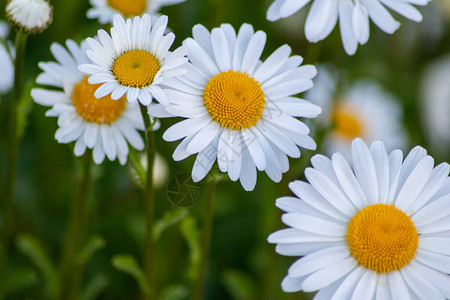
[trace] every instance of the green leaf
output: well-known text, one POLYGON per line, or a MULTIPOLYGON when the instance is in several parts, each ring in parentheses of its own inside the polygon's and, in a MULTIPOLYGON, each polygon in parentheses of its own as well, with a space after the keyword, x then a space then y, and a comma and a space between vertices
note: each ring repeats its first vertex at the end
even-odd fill
POLYGON ((79 298, 79 300, 93 300, 97 299, 99 294, 108 286, 109 282, 109 277, 106 275, 102 273, 98 274, 97 274, 92 278, 88 281, 79 298))
POLYGON ((28 81, 25 86, 20 100, 19 101, 17 108, 17 135, 20 139, 24 131, 27 124, 28 117, 32 109, 32 106, 33 102, 31 98, 31 90, 34 86, 34 82, 32 81, 28 81))
POLYGON ((251 277, 247 274, 241 271, 237 270, 231 270, 231 269, 224 272, 222 277, 222 281, 225 287, 228 292, 232 297, 232 299, 237 300, 244 300, 255 299, 256 291, 256 286, 254 282, 251 277))
POLYGON ((172 226, 176 224, 185 218, 188 214, 188 213, 187 209, 182 208, 178 209, 177 209, 166 212, 162 218, 156 222, 155 226, 154 227, 154 236, 155 242, 159 238, 163 231, 172 226))
POLYGON ((37 285, 39 281, 36 273, 34 270, 26 269, 14 269, 7 273, 8 275, 4 277, 0 284, 0 298, 4 298, 5 296, 9 294, 17 291, 26 289, 32 286, 37 285))
POLYGON ((181 232, 187 243, 189 248, 190 260, 191 265, 188 271, 188 277, 193 280, 196 278, 196 273, 199 267, 200 260, 201 256, 201 235, 198 227, 194 218, 190 217, 186 217, 181 223, 181 232))
POLYGON ((51 261, 47 252, 44 248, 39 240, 31 235, 27 234, 20 234, 16 239, 16 245, 20 252, 22 253, 30 259, 42 275, 46 286, 46 290, 49 295, 54 295, 57 289, 58 285, 58 279, 56 271, 54 266, 51 261))
POLYGON ((112 263, 113 267, 120 271, 121 271, 130 275, 136 280, 140 288, 141 292, 146 294, 150 294, 150 288, 147 281, 146 277, 144 273, 133 256, 129 255, 117 255, 112 258, 112 263))
POLYGON ((189 295, 190 291, 190 290, 187 286, 180 284, 174 284, 166 287, 162 290, 159 297, 158 296, 158 300, 180 300, 187 299, 189 295))
POLYGON ((132 170, 136 173, 132 174, 132 176, 135 181, 137 181, 137 185, 142 188, 144 188, 146 183, 146 170, 142 164, 140 159, 139 152, 138 152, 131 147, 130 146, 129 157, 129 161, 131 164, 132 170))
POLYGON ((78 262, 80 265, 84 265, 97 251, 105 247, 106 243, 102 236, 98 236, 100 235, 97 235, 90 237, 85 246, 80 251, 77 258, 78 262))

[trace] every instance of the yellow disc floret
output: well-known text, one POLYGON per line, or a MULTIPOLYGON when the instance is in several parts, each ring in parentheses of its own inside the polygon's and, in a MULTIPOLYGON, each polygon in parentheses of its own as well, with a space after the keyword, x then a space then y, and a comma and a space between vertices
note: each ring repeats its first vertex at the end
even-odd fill
POLYGON ((203 94, 204 104, 212 118, 223 126, 232 129, 238 129, 249 128, 255 125, 262 116, 265 104, 265 97, 260 84, 255 79, 250 77, 247 73, 243 73, 230 70, 229 71, 220 73, 211 78, 206 86, 203 94))
POLYGON ((352 140, 358 137, 364 137, 365 134, 364 125, 361 119, 358 115, 356 111, 343 105, 339 105, 333 110, 331 118, 335 126, 334 131, 338 134, 348 139, 352 140))
POLYGON ((126 98, 125 96, 118 100, 112 100, 110 96, 108 96, 98 99, 94 95, 95 92, 101 84, 89 84, 87 80, 88 76, 85 76, 81 82, 75 84, 72 95, 72 102, 78 114, 85 120, 89 122, 102 123, 111 123, 121 116, 126 106, 126 98))
POLYGON ((113 74, 121 85, 140 88, 150 85, 153 81, 157 73, 160 69, 160 63, 158 59, 148 51, 140 50, 132 50, 124 53, 115 60, 112 69, 113 74))
POLYGON ((357 260, 358 264, 368 269, 374 270, 379 273, 387 273, 396 270, 400 270, 414 258, 418 245, 418 234, 416 228, 410 218, 402 211, 392 205, 382 204, 375 204, 366 207, 357 213, 350 221, 348 225, 346 237, 351 255, 357 260))
POLYGON ((126 17, 140 16, 145 12, 147 5, 147 0, 108 0, 108 2, 109 6, 113 8, 119 12, 126 17))

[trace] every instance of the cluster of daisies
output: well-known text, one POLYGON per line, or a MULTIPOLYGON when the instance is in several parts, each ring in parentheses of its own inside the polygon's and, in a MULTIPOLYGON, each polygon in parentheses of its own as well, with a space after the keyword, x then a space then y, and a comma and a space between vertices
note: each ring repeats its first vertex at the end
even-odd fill
MULTIPOLYGON (((300 158, 300 148, 315 150, 317 145, 310 136, 310 127, 297 118, 316 118, 326 108, 318 123, 334 123, 326 148, 333 158, 317 155, 312 158, 312 167, 305 170, 307 182, 295 181, 289 185, 296 197, 284 197, 277 200, 277 206, 286 212, 281 219, 289 228, 270 234, 269 242, 277 244, 276 251, 282 255, 301 256, 289 269, 282 285, 283 291, 319 291, 314 299, 450 299, 450 222, 448 206, 450 202, 450 165, 443 163, 434 168, 434 160, 420 147, 414 148, 404 160, 401 150, 387 151, 384 143, 374 142, 369 148, 358 136, 371 141, 387 131, 386 148, 404 147, 403 133, 398 121, 400 112, 391 96, 372 81, 360 81, 335 102, 336 71, 321 66, 315 89, 312 80, 318 73, 313 65, 302 65, 302 57, 291 54, 291 48, 284 44, 265 59, 261 59, 267 36, 246 23, 237 30, 227 23, 210 30, 201 25, 193 26, 191 38, 184 40, 181 47, 171 50, 176 35, 167 30, 168 17, 156 14, 161 6, 178 3, 183 0, 137 1, 91 0, 92 7, 88 12, 88 18, 98 18, 101 24, 112 22, 110 33, 100 29, 96 37, 87 39, 80 44, 68 39, 65 46, 55 43, 50 47, 56 61, 40 63, 41 72, 35 82, 51 88, 34 88, 31 95, 37 103, 50 107, 45 115, 59 118, 55 139, 61 143, 75 143, 74 154, 79 157, 92 148, 93 160, 99 165, 106 158, 126 164, 130 146, 141 151, 145 146, 139 131, 145 130, 141 115, 147 113, 153 118, 184 117, 162 134, 165 141, 180 141, 172 157, 177 161, 196 155, 192 171, 193 181, 201 181, 215 164, 234 181, 238 180, 246 191, 254 190, 258 171, 263 171, 276 183, 289 168, 289 158, 300 158), (317 105, 294 96, 309 90, 308 97, 317 105)), ((339 19, 343 44, 347 54, 354 54, 359 44, 365 44, 369 37, 369 18, 386 33, 393 33, 399 25, 384 6, 414 21, 421 21, 422 16, 413 5, 425 5, 429 0, 311 0, 312 5, 305 26, 305 37, 312 42, 320 41, 330 34, 339 19)), ((290 16, 307 4, 310 0, 275 0, 268 10, 267 18, 272 21, 290 16)), ((160 126, 156 121, 152 130, 160 126)), ((36 22, 46 23, 37 17, 36 22)))
POLYGON ((301 66, 302 60, 301 56, 291 56, 291 48, 286 45, 280 47, 262 63, 260 59, 266 40, 266 34, 261 31, 255 31, 251 25, 243 24, 237 33, 231 25, 224 24, 210 32, 200 24, 193 27, 193 38, 186 39, 181 47, 170 52, 175 36, 172 32, 166 34, 168 18, 163 15, 154 20, 147 14, 125 20, 119 14, 114 15, 111 35, 100 29, 96 38, 89 38, 79 46, 71 40, 66 42, 67 49, 58 44, 53 44, 51 50, 57 62, 40 63, 39 67, 44 71, 37 79, 37 83, 63 89, 59 91, 37 88, 33 89, 32 96, 37 103, 52 107, 46 115, 58 117, 58 128, 55 137, 60 143, 75 142, 74 154, 78 156, 83 155, 86 149, 92 149, 95 163, 101 163, 105 157, 125 163, 128 155, 128 143, 137 150, 142 150, 145 146, 137 130, 144 130, 139 105, 145 108, 152 118, 181 117, 186 119, 169 128, 162 137, 168 141, 182 140, 172 156, 177 161, 192 155, 197 155, 192 172, 192 178, 196 181, 203 179, 216 161, 221 172, 227 172, 232 181, 239 180, 246 191, 255 188, 257 170, 265 171, 272 180, 278 182, 289 167, 288 156, 296 158, 300 156, 299 147, 315 150, 316 144, 309 135, 309 128, 295 117, 314 118, 322 112, 319 106, 292 96, 310 89, 313 85, 312 78, 317 74, 316 67, 309 65, 301 66))

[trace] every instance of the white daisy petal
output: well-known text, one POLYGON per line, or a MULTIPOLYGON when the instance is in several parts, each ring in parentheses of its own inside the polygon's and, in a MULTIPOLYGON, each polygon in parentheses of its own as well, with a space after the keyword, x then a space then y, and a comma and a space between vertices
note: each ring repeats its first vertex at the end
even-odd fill
POLYGON ((329 265, 322 269, 314 273, 306 278, 302 285, 302 290, 306 292, 314 291, 320 289, 329 285, 341 278, 353 270, 357 265, 355 259, 351 257, 348 257, 332 265, 329 265))
POLYGON ((436 299, 436 300, 440 299, 445 300, 445 297, 425 278, 421 274, 416 272, 410 265, 406 266, 400 271, 406 283, 413 292, 421 299, 436 299))
POLYGON ((355 139, 352 144, 352 158, 354 162, 354 166, 355 174, 361 186, 366 193, 368 203, 372 203, 377 202, 379 197, 377 179, 374 161, 366 144, 360 139, 355 139))
POLYGON ((355 35, 353 31, 353 23, 352 19, 353 13, 353 4, 351 0, 343 0, 339 2, 339 14, 340 32, 344 48, 347 54, 351 55, 355 54, 356 50, 357 50, 358 42, 355 35))
POLYGON ((432 172, 434 164, 434 160, 429 155, 420 161, 411 173, 405 182, 398 194, 395 203, 396 207, 405 211, 408 209, 411 204, 417 197, 427 182, 432 172))
POLYGON ((446 299, 450 299, 450 277, 447 273, 443 273, 435 270, 420 263, 413 263, 412 262, 411 267, 421 274, 439 290, 446 299))
POLYGON ((334 247, 322 249, 306 256, 298 260, 291 265, 288 270, 288 275, 291 277, 299 277, 311 274, 320 270, 328 266, 333 264, 338 263, 348 257, 348 249, 344 246, 337 246, 339 247, 334 247))
POLYGON ((393 299, 403 299, 407 300, 411 299, 407 286, 399 271, 394 271, 389 274, 389 286, 391 294, 393 299))

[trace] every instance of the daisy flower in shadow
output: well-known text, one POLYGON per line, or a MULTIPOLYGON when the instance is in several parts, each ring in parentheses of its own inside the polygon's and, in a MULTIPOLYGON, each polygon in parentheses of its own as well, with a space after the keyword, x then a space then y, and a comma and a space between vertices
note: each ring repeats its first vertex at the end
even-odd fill
POLYGON ((91 38, 86 39, 89 49, 85 52, 92 62, 80 65, 78 70, 91 75, 87 81, 91 84, 102 84, 95 92, 95 97, 100 98, 110 94, 112 99, 117 100, 126 95, 128 100, 131 104, 137 100, 144 105, 149 105, 153 98, 162 103, 168 103, 167 96, 160 87, 164 80, 184 74, 185 70, 179 67, 187 61, 183 46, 172 52, 168 51, 174 42, 175 36, 172 32, 164 36, 168 21, 167 16, 160 16, 152 26, 149 14, 144 16, 125 20, 119 15, 115 15, 110 37, 105 30, 98 30, 98 40, 91 38))
POLYGON ((315 118, 321 111, 320 107, 292 96, 310 89, 313 85, 312 79, 316 74, 316 69, 313 65, 300 66, 303 59, 299 56, 290 56, 291 48, 286 45, 280 47, 262 63, 260 59, 266 40, 266 34, 261 31, 255 32, 251 25, 244 23, 237 34, 230 24, 222 24, 219 28, 215 28, 210 32, 200 24, 193 27, 193 37, 185 40, 182 45, 188 50, 189 63, 183 66, 189 72, 185 76, 164 82, 169 104, 150 105, 149 114, 158 117, 182 117, 187 118, 171 127, 162 136, 167 141, 176 141, 182 139, 173 155, 174 160, 179 161, 197 153, 192 172, 193 181, 199 181, 205 177, 217 159, 220 171, 227 172, 231 180, 235 181, 239 179, 245 190, 252 190, 256 184, 257 174, 256 170, 265 171, 273 181, 280 182, 283 173, 289 169, 288 156, 296 158, 300 156, 299 147, 315 150, 316 144, 309 134, 309 127, 294 117, 315 118))
POLYGON ((324 127, 332 124, 332 128, 323 144, 327 154, 339 152, 346 158, 351 158, 351 142, 359 136, 369 143, 378 140, 382 140, 388 150, 401 149, 406 145, 406 133, 402 123, 402 108, 398 99, 375 81, 371 79, 360 79, 346 87, 342 89, 344 74, 329 66, 318 66, 319 72, 313 88, 306 93, 306 97, 312 102, 322 107, 323 111, 316 123, 324 127), (339 85, 342 90, 337 90, 339 85))
POLYGON ((281 219, 289 228, 275 232, 268 237, 268 242, 277 244, 276 251, 285 256, 302 256, 291 265, 282 283, 282 289, 287 292, 318 292, 314 299, 375 299, 379 300, 444 299, 450 298, 450 267, 447 263, 450 259, 450 208, 450 167, 446 162, 434 167, 434 159, 427 155, 426 149, 416 146, 403 161, 403 151, 395 150, 388 155, 383 143, 378 141, 371 144, 370 148, 360 139, 354 139, 352 146, 352 159, 349 163, 341 154, 335 153, 331 159, 319 154, 312 158, 312 168, 306 169, 305 175, 308 182, 296 181, 288 185, 296 197, 284 197, 277 199, 276 205, 285 212, 281 219))
POLYGON ((68 50, 59 44, 55 43, 51 46, 51 50, 57 62, 42 62, 38 65, 44 72, 37 77, 36 83, 53 87, 52 89, 34 88, 31 93, 35 102, 52 108, 46 112, 46 116, 58 117, 58 128, 54 138, 60 143, 66 143, 75 142, 74 152, 77 157, 83 155, 87 148, 92 149, 94 162, 98 164, 102 163, 106 156, 112 161, 117 158, 122 165, 126 163, 129 150, 128 143, 137 150, 144 150, 144 143, 138 131, 145 129, 137 103, 128 103, 125 96, 113 101, 109 95, 98 99, 93 95, 99 85, 92 85, 88 83, 88 77, 77 69, 79 65, 89 63, 89 59, 86 55, 87 44, 83 42, 80 46, 71 40, 67 40, 66 45, 68 50))
POLYGON ((177 4, 187 0, 132 0, 134 1, 126 0, 89 0, 92 7, 87 12, 87 17, 91 19, 97 18, 101 24, 112 23, 115 14, 120 14, 124 17, 130 17, 141 16, 146 13, 152 16, 157 16, 157 13, 162 7, 177 4))
POLYGON ((315 43, 324 39, 329 35, 336 25, 339 18, 340 32, 344 48, 348 55, 353 55, 356 51, 359 44, 364 45, 369 40, 369 19, 373 21, 377 27, 389 34, 394 33, 401 24, 393 18, 385 6, 391 9, 401 15, 411 20, 418 22, 422 22, 422 15, 413 5, 425 6, 430 0, 311 0, 275 0, 269 8, 267 12, 267 19, 270 21, 275 21, 279 19, 288 17, 304 7, 307 3, 312 2, 312 5, 307 17, 305 27, 305 35, 308 41, 315 43))

